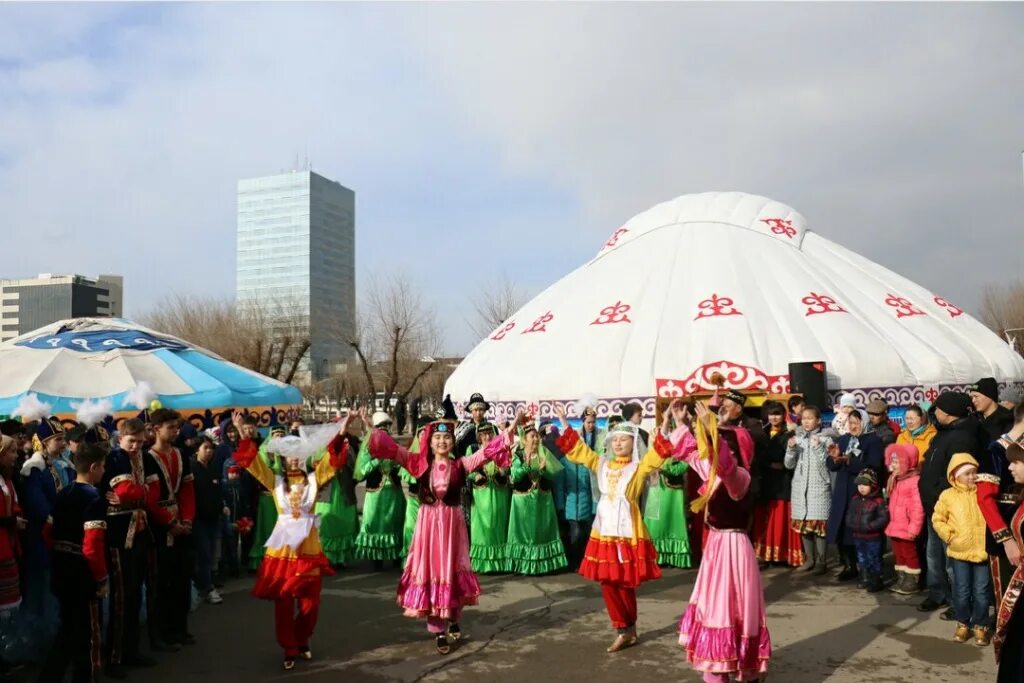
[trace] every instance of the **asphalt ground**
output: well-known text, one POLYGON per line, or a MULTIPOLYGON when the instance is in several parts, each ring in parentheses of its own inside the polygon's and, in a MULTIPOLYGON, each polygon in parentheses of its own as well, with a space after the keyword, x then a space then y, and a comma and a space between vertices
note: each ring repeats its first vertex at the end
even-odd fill
MULTIPOLYGON (((175 654, 160 654, 157 668, 133 670, 129 679, 154 683, 251 682, 289 679, 297 682, 458 681, 558 681, 587 683, 636 680, 701 681, 701 676, 690 669, 677 642, 677 625, 696 576, 696 570, 666 569, 662 579, 643 585, 639 593, 639 645, 613 655, 604 652, 613 637, 597 585, 570 573, 541 577, 483 576, 480 605, 467 608, 461 623, 466 636, 448 657, 438 655, 423 622, 403 617, 394 600, 398 570, 375 571, 362 563, 325 579, 319 623, 311 643, 314 661, 300 662, 292 673, 281 672, 281 653, 274 640, 272 604, 249 596, 250 579, 234 580, 223 589, 224 604, 200 606, 190 617, 190 629, 199 642, 175 654)), ((768 680, 788 682, 903 683, 910 680, 963 682, 995 680, 993 648, 952 642, 953 624, 939 619, 939 612, 924 615, 915 609, 921 597, 907 598, 886 592, 870 594, 827 577, 812 577, 773 567, 763 573, 773 651, 768 680)))

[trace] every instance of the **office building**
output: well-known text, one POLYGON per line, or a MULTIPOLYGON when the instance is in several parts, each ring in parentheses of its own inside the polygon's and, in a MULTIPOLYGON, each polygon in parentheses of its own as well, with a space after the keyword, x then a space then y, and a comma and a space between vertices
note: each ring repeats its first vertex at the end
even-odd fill
POLYGON ((115 275, 101 275, 95 279, 74 275, 40 274, 37 278, 0 280, 0 342, 8 340, 60 320, 82 317, 121 317, 123 305, 123 277, 115 275))
POLYGON ((353 191, 312 171, 305 170, 239 181, 237 224, 237 296, 240 303, 253 303, 297 317, 309 331, 310 341, 309 357, 303 368, 313 381, 328 376, 353 355, 348 344, 355 330, 355 196, 353 191))

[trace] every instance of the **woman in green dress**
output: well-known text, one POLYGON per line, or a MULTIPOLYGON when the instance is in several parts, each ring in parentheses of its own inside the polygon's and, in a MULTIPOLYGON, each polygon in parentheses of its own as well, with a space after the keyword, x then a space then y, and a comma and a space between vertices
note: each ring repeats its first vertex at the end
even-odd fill
MULTIPOLYGON (((482 469, 467 475, 472 486, 471 531, 470 557, 473 570, 478 573, 504 573, 510 571, 506 548, 512 495, 509 483, 509 472, 489 460, 482 469)), ((467 455, 486 445, 496 433, 495 425, 486 423, 476 429, 478 443, 476 447, 471 447, 467 455)))
POLYGON ((552 480, 561 469, 561 465, 542 443, 537 429, 531 423, 522 428, 511 462, 511 479, 513 488, 507 546, 509 572, 527 575, 546 574, 566 567, 568 563, 560 536, 556 511, 552 495, 552 480))
MULTIPOLYGON (((355 493, 354 460, 350 457, 345 465, 337 471, 332 483, 320 494, 314 508, 315 514, 320 517, 319 535, 323 550, 331 565, 337 568, 346 565, 355 556, 355 540, 359 530, 358 514, 355 493)), ((358 452, 359 441, 349 435, 349 452, 358 452)), ((326 453, 325 449, 311 458, 310 470, 326 453)))
POLYGON ((672 566, 680 568, 691 568, 692 564, 686 518, 686 504, 685 495, 687 462, 666 459, 654 476, 649 486, 644 511, 644 522, 658 554, 658 565, 663 566, 672 566))
MULTIPOLYGON (((403 526, 405 519, 405 500, 399 475, 400 467, 391 460, 379 460, 374 458, 368 447, 370 439, 368 434, 364 440, 355 464, 355 481, 366 481, 366 488, 360 530, 355 542, 357 558, 372 560, 377 570, 382 569, 384 560, 390 560, 397 566, 403 551, 403 526)), ((388 432, 392 421, 386 413, 378 412, 373 415, 374 428, 388 432)))
MULTIPOLYGON (((262 561, 265 550, 264 544, 272 532, 276 524, 278 513, 274 498, 273 492, 267 490, 257 483, 256 486, 260 489, 257 504, 256 517, 254 521, 252 546, 247 559, 249 569, 253 571, 258 569, 262 561)), ((280 472, 278 459, 267 452, 266 448, 270 439, 262 443, 258 451, 258 455, 276 476, 280 472)), ((271 438, 280 435, 274 432, 271 438)))

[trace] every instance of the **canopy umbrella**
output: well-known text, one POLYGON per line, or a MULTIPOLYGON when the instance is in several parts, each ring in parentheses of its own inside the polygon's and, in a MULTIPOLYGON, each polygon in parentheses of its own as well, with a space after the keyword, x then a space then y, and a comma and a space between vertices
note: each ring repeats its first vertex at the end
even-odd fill
POLYGON ((102 318, 79 318, 60 321, 0 344, 0 414, 11 414, 26 394, 35 394, 39 400, 51 405, 53 413, 62 417, 73 416, 76 408, 84 399, 108 399, 119 413, 135 415, 139 408, 136 404, 139 385, 146 385, 163 406, 178 410, 191 420, 200 417, 205 424, 211 424, 216 409, 245 408, 261 417, 264 424, 276 422, 279 414, 291 411, 302 403, 301 393, 294 387, 242 367, 176 337, 152 330, 124 319, 102 318))
POLYGON ((446 392, 463 404, 473 392, 481 392, 495 405, 498 416, 510 417, 518 406, 549 415, 552 401, 568 403, 583 394, 593 394, 600 417, 617 411, 623 401, 639 401, 651 416, 656 398, 712 389, 714 373, 723 375, 729 388, 783 394, 789 390, 789 363, 824 361, 832 400, 841 391, 852 391, 861 404, 878 397, 896 406, 933 399, 944 388, 962 389, 988 375, 1005 385, 1024 381, 1024 360, 1008 344, 957 305, 809 229, 805 218, 789 206, 760 196, 731 192, 684 195, 633 217, 611 235, 595 257, 540 293, 473 349, 448 380, 446 392))

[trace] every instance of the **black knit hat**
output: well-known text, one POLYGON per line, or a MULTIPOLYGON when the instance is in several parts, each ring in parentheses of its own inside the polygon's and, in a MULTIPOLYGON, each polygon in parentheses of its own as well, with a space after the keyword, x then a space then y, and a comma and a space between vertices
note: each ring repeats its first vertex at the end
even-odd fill
POLYGON ((945 391, 939 395, 935 402, 935 407, 951 416, 959 418, 966 417, 970 411, 971 405, 970 397, 965 393, 953 391, 945 391))
POLYGON ((987 397, 993 401, 998 401, 999 387, 995 379, 991 377, 986 377, 977 381, 970 389, 973 392, 977 392, 987 397))

